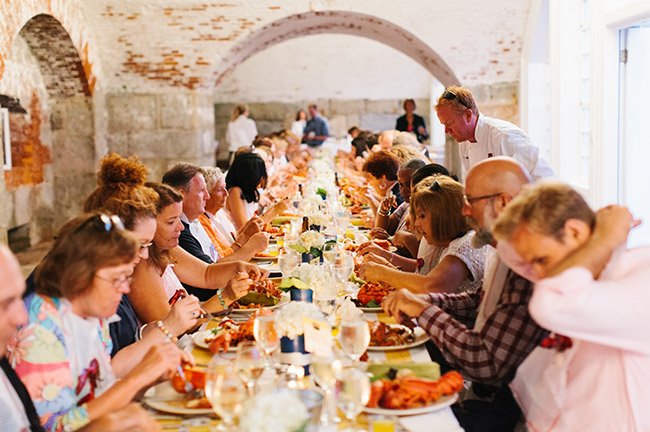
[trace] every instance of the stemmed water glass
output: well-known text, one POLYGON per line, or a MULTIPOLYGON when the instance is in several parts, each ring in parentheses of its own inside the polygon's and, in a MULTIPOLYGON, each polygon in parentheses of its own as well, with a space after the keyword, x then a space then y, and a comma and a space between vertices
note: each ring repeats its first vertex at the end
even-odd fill
POLYGON ((362 411, 369 398, 371 386, 369 378, 367 374, 361 370, 354 368, 346 368, 340 372, 337 377, 337 396, 338 406, 344 414, 348 422, 348 428, 343 432, 361 432, 355 428, 356 418, 362 411))
POLYGON ((236 371, 238 375, 247 388, 248 395, 252 397, 255 392, 255 386, 257 381, 263 373, 266 365, 265 356, 259 345, 254 341, 243 341, 238 346, 235 362, 236 371))
POLYGON ((215 412, 222 419, 216 430, 221 431, 228 432, 236 430, 234 420, 240 413, 246 397, 246 390, 239 379, 234 374, 232 361, 215 355, 210 362, 206 374, 206 378, 205 393, 215 412))
POLYGON ((259 316, 255 318, 253 330, 255 339, 266 355, 266 365, 268 366, 270 363, 271 354, 276 350, 280 343, 280 339, 275 328, 275 318, 272 314, 267 316, 259 316))
POLYGON ((280 250, 278 256, 278 265, 284 277, 300 264, 300 255, 292 251, 288 250, 280 250))
POLYGON ((360 358, 367 349, 370 342, 370 332, 368 322, 364 319, 357 319, 353 320, 346 320, 341 322, 339 328, 339 342, 344 353, 354 362, 358 362, 360 358))
POLYGON ((341 371, 343 366, 341 360, 335 357, 333 353, 329 355, 317 355, 313 354, 310 363, 310 370, 312 371, 315 381, 323 390, 325 394, 323 406, 319 420, 320 424, 325 425, 330 425, 341 422, 336 413, 336 406, 332 396, 336 385, 336 376, 341 371))
POLYGON ((351 253, 346 251, 338 251, 334 259, 334 261, 330 266, 332 272, 336 278, 339 283, 342 292, 347 292, 348 281, 354 270, 354 261, 353 257, 351 253))

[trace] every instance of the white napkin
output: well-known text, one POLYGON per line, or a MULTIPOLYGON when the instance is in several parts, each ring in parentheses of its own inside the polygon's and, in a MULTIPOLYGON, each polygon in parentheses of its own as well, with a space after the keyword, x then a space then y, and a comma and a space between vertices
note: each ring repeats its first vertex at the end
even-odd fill
POLYGON ((427 432, 431 431, 442 432, 464 432, 460 426, 450 407, 442 410, 422 415, 400 417, 399 422, 404 429, 409 432, 427 432))
POLYGON ((346 297, 342 305, 338 308, 336 312, 337 318, 343 321, 351 321, 363 318, 363 312, 357 308, 355 304, 351 301, 349 297, 346 297))

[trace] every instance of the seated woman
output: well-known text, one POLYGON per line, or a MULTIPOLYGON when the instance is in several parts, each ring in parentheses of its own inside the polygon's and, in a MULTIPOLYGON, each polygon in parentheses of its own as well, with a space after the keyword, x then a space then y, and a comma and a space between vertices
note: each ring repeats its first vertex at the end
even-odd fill
POLYGON ((528 307, 532 318, 541 326, 553 332, 521 364, 511 385, 514 394, 523 411, 530 431, 650 431, 650 414, 645 405, 650 399, 650 338, 648 312, 650 301, 648 282, 650 275, 650 247, 626 248, 630 230, 639 224, 625 207, 614 205, 606 207, 594 213, 579 192, 567 185, 553 180, 539 181, 516 196, 499 216, 492 231, 499 242, 510 241, 519 256, 532 267, 539 280, 535 285, 528 307))
POLYGON ((429 244, 436 246, 436 253, 431 256, 431 271, 427 274, 420 274, 405 272, 389 266, 367 261, 360 268, 361 277, 370 282, 384 282, 396 288, 405 288, 415 293, 477 291, 482 285, 486 248, 474 249, 471 243, 474 232, 470 230, 465 217, 461 213, 464 203, 463 195, 464 189, 461 184, 446 176, 432 176, 423 180, 415 186, 411 200, 410 212, 414 227, 429 244))
POLYGON ((402 164, 397 174, 399 189, 404 201, 393 213, 389 213, 393 201, 389 198, 384 198, 381 202, 381 204, 375 220, 375 227, 371 230, 370 234, 372 238, 385 239, 391 236, 404 227, 408 214, 408 209, 411 192, 411 179, 414 172, 426 165, 424 161, 420 159, 410 159, 402 164))
POLYGON ((249 261, 256 253, 264 251, 268 245, 267 236, 261 230, 264 226, 262 219, 256 216, 249 220, 238 233, 229 216, 224 210, 228 194, 225 184, 225 176, 219 168, 204 166, 202 170, 206 183, 206 188, 210 196, 205 205, 205 213, 199 216, 198 219, 215 246, 223 262, 224 257, 231 259, 249 261))
POLYGON ((391 204, 392 207, 397 207, 402 204, 403 199, 399 190, 399 185, 397 179, 397 175, 400 165, 400 163, 396 156, 387 151, 381 150, 371 154, 365 162, 362 169, 366 176, 368 182, 373 189, 367 188, 362 198, 372 207, 373 214, 377 214, 378 208, 381 200, 392 193, 394 199, 391 204))
POLYGON ((187 294, 181 282, 199 288, 193 293, 206 303, 201 306, 209 312, 216 312, 224 309, 239 298, 245 295, 255 279, 259 279, 263 273, 257 266, 240 261, 208 264, 196 258, 178 246, 178 239, 183 226, 180 220, 182 209, 182 196, 171 187, 157 183, 146 183, 156 191, 159 197, 157 204, 156 231, 148 259, 140 261, 136 266, 133 276, 132 289, 129 298, 136 313, 141 322, 152 322, 160 319, 170 312, 170 301, 175 295, 183 297, 187 294))
MULTIPOLYGON (((397 254, 382 248, 371 242, 360 245, 358 252, 362 255, 374 255, 369 258, 376 262, 385 263, 382 258, 405 271, 428 274, 431 269, 431 257, 437 246, 430 245, 422 236, 418 235, 410 222, 409 216, 410 212, 406 211, 405 221, 399 223, 404 227, 396 230, 391 240, 392 244, 398 248, 397 254), (418 259, 422 260, 418 265, 418 259)), ((419 182, 433 175, 440 175, 449 176, 449 172, 444 166, 437 164, 429 164, 419 168, 412 173, 409 187, 402 186, 400 179, 400 186, 408 195, 408 200, 410 204, 411 192, 419 182)), ((400 212, 398 207, 394 214, 400 212)))
MULTIPOLYGON (((264 161, 257 153, 242 153, 235 158, 226 176, 226 185, 229 195, 226 202, 226 208, 236 228, 241 229, 246 222, 255 216, 259 210, 260 193, 257 189, 264 189, 268 178, 264 161)), ((284 200, 273 205, 261 216, 265 223, 269 223, 272 219, 287 208, 288 202, 284 200)))
MULTIPOLYGON (((159 196, 153 189, 145 186, 148 169, 135 158, 126 159, 115 153, 103 157, 98 175, 98 186, 87 198, 83 209, 87 213, 100 211, 119 216, 125 227, 140 243, 140 247, 137 261, 149 259, 149 252, 156 230, 156 206, 159 196)), ((113 347, 111 355, 115 355, 120 349, 135 342, 140 328, 140 324, 127 295, 122 297, 117 313, 121 320, 110 323, 110 331, 113 347)), ((198 299, 191 295, 177 302, 166 316, 162 318, 162 328, 167 329, 173 336, 179 336, 196 326, 200 310, 198 299)), ((161 331, 150 331, 158 328, 154 325, 146 327, 143 337, 161 340, 166 335, 161 331)))
POLYGON ((52 249, 39 266, 35 275, 36 292, 29 295, 24 301, 28 314, 28 324, 20 329, 17 335, 17 345, 10 356, 16 372, 28 390, 45 429, 53 431, 76 430, 91 422, 128 405, 138 392, 160 379, 169 379, 182 361, 192 362, 190 355, 178 349, 171 341, 152 343, 141 341, 123 349, 111 360, 112 345, 108 328, 108 318, 114 315, 123 295, 129 292, 129 282, 140 246, 139 242, 122 228, 119 218, 102 214, 91 214, 74 219, 63 227, 52 249))

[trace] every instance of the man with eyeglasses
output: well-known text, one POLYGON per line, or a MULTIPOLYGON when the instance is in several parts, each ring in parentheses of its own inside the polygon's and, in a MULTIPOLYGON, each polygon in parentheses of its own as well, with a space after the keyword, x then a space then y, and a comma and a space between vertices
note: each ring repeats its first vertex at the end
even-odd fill
POLYGON ((540 178, 551 177, 555 176, 553 169, 539 154, 539 148, 531 144, 529 136, 522 130, 513 124, 505 121, 485 116, 479 112, 475 99, 469 90, 463 87, 451 86, 446 89, 439 98, 435 107, 440 122, 445 128, 445 132, 459 143, 460 155, 464 173, 466 176, 470 168, 480 161, 489 158, 499 156, 510 156, 522 163, 534 181, 540 178))
MULTIPOLYGON (((461 406, 454 406, 454 412, 465 431, 508 431, 513 429, 520 416, 520 411, 507 385, 512 380, 519 365, 547 334, 531 318, 528 312, 528 303, 533 291, 533 284, 512 270, 503 260, 491 232, 491 225, 508 204, 531 179, 521 163, 509 157, 497 157, 477 163, 468 173, 463 212, 476 232, 473 241, 473 247, 491 246, 486 263, 482 289, 475 293, 417 295, 401 290, 385 299, 382 305, 389 314, 403 321, 415 318, 440 351, 432 353, 443 369, 454 368, 473 383, 469 394, 461 406)), ((513 254, 505 249, 508 261, 512 261, 513 254)))

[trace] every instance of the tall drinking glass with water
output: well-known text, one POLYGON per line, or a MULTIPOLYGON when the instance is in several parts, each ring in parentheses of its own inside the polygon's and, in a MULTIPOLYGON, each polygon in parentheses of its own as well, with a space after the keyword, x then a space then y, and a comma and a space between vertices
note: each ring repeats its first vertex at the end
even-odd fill
POLYGON ((357 362, 367 349, 370 342, 370 332, 368 322, 364 319, 357 319, 353 320, 342 321, 339 327, 339 342, 344 352, 353 362, 357 362))
POLYGON ((337 375, 342 369, 342 361, 333 354, 325 356, 321 355, 312 355, 310 369, 313 374, 316 383, 323 389, 325 396, 319 422, 323 425, 331 425, 340 422, 339 418, 336 415, 336 409, 335 402, 333 398, 333 393, 335 389, 337 375))
POLYGON ((216 356, 214 356, 207 368, 206 375, 206 380, 205 393, 215 412, 221 419, 221 423, 217 426, 217 431, 230 432, 236 430, 234 420, 240 414, 243 404, 247 397, 246 390, 237 376, 235 375, 232 361, 216 356))
POLYGON ((356 421, 356 417, 362 412, 363 408, 368 401, 370 394, 371 386, 369 378, 367 374, 361 370, 354 368, 346 368, 340 372, 337 377, 337 396, 338 406, 344 414, 348 423, 348 428, 343 432, 361 432, 355 427, 356 421))

